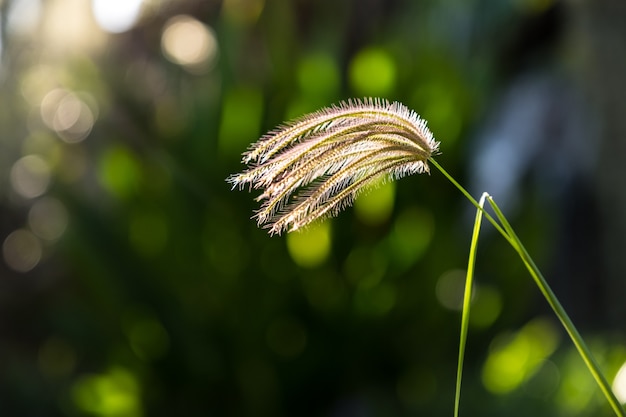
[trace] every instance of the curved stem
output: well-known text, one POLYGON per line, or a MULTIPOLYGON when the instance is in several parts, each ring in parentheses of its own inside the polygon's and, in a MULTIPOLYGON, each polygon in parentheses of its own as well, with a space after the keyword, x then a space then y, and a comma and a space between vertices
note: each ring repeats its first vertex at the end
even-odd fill
POLYGON ((455 180, 441 165, 432 158, 429 158, 429 162, 439 170, 452 184, 456 186, 461 192, 478 210, 482 212, 487 219, 506 240, 513 246, 514 242, 511 239, 506 232, 494 218, 488 213, 485 210, 479 203, 476 199, 472 197, 470 193, 455 180))
POLYGON ((559 319, 572 340, 580 355, 602 391, 617 416, 626 417, 626 413, 620 402, 616 397, 593 355, 556 296, 550 287, 540 271, 515 233, 508 221, 493 199, 489 195, 488 200, 505 229, 515 243, 514 247, 520 256, 540 290, 559 319))
POLYGON ((492 217, 484 209, 447 171, 433 159, 429 157, 429 161, 434 166, 456 186, 468 200, 482 212, 492 225, 496 228, 518 253, 535 282, 572 340, 580 355, 607 400, 618 417, 626 417, 626 412, 616 397, 593 355, 576 328, 531 257, 515 233, 510 224, 491 196, 487 198, 501 225, 492 217))

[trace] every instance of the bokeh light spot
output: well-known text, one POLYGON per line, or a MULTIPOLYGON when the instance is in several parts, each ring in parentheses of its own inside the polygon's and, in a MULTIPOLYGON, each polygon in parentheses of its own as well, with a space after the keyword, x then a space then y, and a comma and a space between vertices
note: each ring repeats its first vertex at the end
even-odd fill
POLYGON ((226 154, 235 155, 240 155, 242 151, 246 149, 250 142, 251 138, 258 137, 263 109, 262 94, 257 88, 239 87, 226 92, 222 105, 222 112, 219 136, 219 143, 220 151, 226 154))
POLYGON ((103 374, 86 376, 78 380, 73 387, 73 398, 76 405, 80 410, 100 416, 107 417, 139 417, 143 414, 140 399, 140 387, 135 376, 126 369, 119 367, 115 367, 103 374))
MULTIPOLYGON (((475 327, 481 328, 485 328, 491 325, 496 320, 500 313, 502 308, 502 302, 500 293, 492 287, 479 285, 475 283, 472 289, 470 324, 475 327)), ((466 281, 466 270, 454 269, 446 272, 441 275, 437 282, 435 291, 437 299, 442 306, 450 310, 459 311, 463 308, 463 303, 466 281)))
POLYGON ((43 16, 41 28, 41 38, 44 42, 43 48, 49 53, 54 52, 61 54, 74 55, 78 52, 89 51, 103 45, 105 41, 105 33, 97 29, 97 25, 93 16, 90 2, 83 0, 63 0, 61 1, 47 1, 43 16))
MULTIPOLYGON (((91 131, 95 121, 95 117, 93 112, 83 99, 78 95, 62 89, 56 88, 47 93, 41 101, 40 110, 42 119, 47 126, 58 134, 61 139, 68 143, 76 143, 81 141, 86 138, 91 131)), ((90 96, 85 98, 90 102, 95 103, 94 98, 90 96)))
POLYGON ((28 135, 22 142, 21 150, 23 155, 36 155, 42 158, 49 166, 51 171, 56 171, 63 156, 65 149, 56 136, 44 130, 39 130, 28 135))
POLYGON ((556 402, 563 415, 583 415, 585 411, 594 397, 597 387, 594 380, 590 377, 589 370, 581 359, 580 354, 573 346, 567 353, 564 360, 558 365, 561 373, 560 385, 556 397, 556 402))
POLYGON ((141 173, 140 167, 138 162, 128 149, 119 145, 108 148, 102 155, 99 166, 98 178, 103 187, 110 193, 115 196, 121 198, 126 198, 136 190, 139 184, 141 173))
POLYGON ((34 203, 29 211, 28 218, 28 224, 33 233, 42 239, 50 241, 56 240, 60 238, 67 228, 69 215, 67 210, 63 203, 56 198, 48 197, 44 197, 34 203))
POLYGON ((96 21, 101 28, 112 33, 120 33, 131 29, 137 21, 141 11, 143 0, 92 0, 92 10, 96 21))
POLYGON ((384 96, 389 94, 395 86, 397 74, 396 64, 391 56, 386 50, 376 47, 369 47, 358 52, 351 62, 349 68, 349 78, 351 86, 357 95, 372 96, 384 96))
POLYGON ((31 68, 24 69, 20 81, 20 86, 21 94, 30 105, 34 107, 40 106, 44 97, 53 90, 57 83, 59 69, 51 65, 43 64, 34 64, 31 68))
POLYGON ((615 394, 618 399, 622 404, 626 404, 626 361, 620 368, 617 373, 613 381, 612 387, 615 394))
POLYGON ((321 53, 317 53, 307 55, 301 60, 297 69, 297 78, 299 87, 303 94, 315 97, 320 96, 325 97, 333 95, 339 89, 340 79, 339 69, 334 61, 329 55, 321 53))
POLYGON ((313 225, 305 229, 287 234, 287 247, 290 255, 295 263, 302 267, 311 268, 321 265, 326 261, 331 249, 331 222, 327 220, 313 225))
POLYGON ((11 169, 10 176, 12 187, 18 194, 25 198, 35 198, 45 193, 50 183, 51 177, 49 165, 40 157, 36 155, 27 155, 15 162, 11 169))
POLYGON ((486 328, 493 324, 500 314, 502 310, 502 297, 500 293, 497 289, 487 286, 482 286, 477 286, 473 291, 470 319, 470 324, 475 327, 480 328, 486 328))
POLYGON ((437 132, 437 137, 442 139, 443 146, 452 146, 460 136, 462 127, 462 115, 459 110, 458 97, 454 96, 455 89, 448 86, 443 82, 432 82, 421 85, 414 93, 411 101, 419 104, 420 114, 428 123, 429 127, 433 132, 437 132))
POLYGON ((53 125, 54 129, 65 142, 74 143, 82 141, 90 132, 94 123, 94 116, 87 104, 81 100, 74 94, 67 94, 61 101, 57 109, 53 125))
POLYGON ((10 33, 21 35, 30 35, 40 22, 42 15, 42 9, 41 0, 21 0, 12 3, 8 9, 9 11, 7 18, 7 28, 10 33))
POLYGON ((486 389, 495 394, 506 394, 515 390, 523 383, 535 374, 541 363, 558 347, 559 337, 552 323, 546 320, 536 319, 526 325, 514 335, 502 335, 494 340, 490 353, 483 367, 482 380, 486 389))
POLYGON ((389 239, 391 254, 396 260, 400 266, 408 266, 420 259, 430 244, 435 228, 434 220, 432 214, 428 211, 422 208, 416 207, 408 207, 397 216, 390 234, 389 239))
POLYGON ((446 272, 438 279, 435 290, 437 299, 441 305, 450 310, 461 310, 463 304, 466 276, 466 271, 458 269, 454 269, 446 272))
POLYGON ((3 256, 6 264, 12 269, 18 272, 24 273, 30 271, 40 262, 42 255, 42 246, 39 240, 34 234, 27 230, 22 229, 18 229, 7 236, 3 243, 3 256))
POLYGON ((395 182, 388 181, 372 188, 373 189, 359 196, 354 203, 354 208, 356 216, 364 223, 370 225, 378 225, 383 223, 388 220, 393 210, 395 198, 395 182))
POLYGON ((213 30, 196 19, 187 15, 179 15, 170 19, 166 24, 162 36, 161 42, 162 50, 167 59, 174 63, 179 64, 192 73, 200 73, 205 71, 213 65, 218 53, 218 44, 213 30))
POLYGON ((40 105, 40 111, 42 119, 49 128, 54 129, 55 120, 56 114, 59 104, 68 93, 69 92, 65 90, 60 88, 55 88, 46 93, 42 99, 40 105))

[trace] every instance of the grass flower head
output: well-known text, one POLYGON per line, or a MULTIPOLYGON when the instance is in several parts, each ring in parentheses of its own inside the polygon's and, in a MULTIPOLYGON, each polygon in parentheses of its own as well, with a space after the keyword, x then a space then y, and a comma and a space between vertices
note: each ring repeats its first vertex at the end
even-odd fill
POLYGON ((362 100, 349 100, 304 116, 276 128, 263 136, 244 153, 242 162, 248 165, 248 169, 227 179, 234 187, 260 189, 263 193, 256 199, 263 204, 255 215, 259 225, 268 228, 270 234, 299 229, 317 219, 335 215, 353 202, 357 195, 382 179, 396 179, 410 174, 428 172, 427 160, 438 151, 439 144, 418 114, 398 102, 391 103, 382 99, 366 99, 362 100))

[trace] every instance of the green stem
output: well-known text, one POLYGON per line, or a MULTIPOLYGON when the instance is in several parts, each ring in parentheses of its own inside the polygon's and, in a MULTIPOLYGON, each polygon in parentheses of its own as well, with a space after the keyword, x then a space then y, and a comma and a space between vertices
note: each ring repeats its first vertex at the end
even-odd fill
POLYGON ((479 202, 471 196, 468 191, 457 182, 441 165, 432 158, 429 158, 429 162, 439 170, 452 184, 456 186, 460 191, 478 210, 482 212, 487 219, 512 246, 514 243, 508 235, 496 220, 480 206, 479 202))
MULTIPOLYGON (((458 417, 459 413, 461 384, 465 350, 469 325, 469 319, 472 291, 474 270, 477 248, 478 238, 482 220, 483 211, 479 209, 476 214, 472 236, 466 278, 463 302, 458 361, 454 411, 454 417, 458 417)), ((483 208, 485 199, 488 195, 485 193, 481 198, 479 204, 480 208, 483 208)))
POLYGON ((434 166, 456 186, 472 204, 478 208, 518 253, 542 293, 557 316, 576 347, 581 357, 617 416, 626 417, 626 412, 616 397, 593 355, 545 279, 521 242, 504 215, 491 197, 487 198, 502 225, 498 224, 470 194, 440 165, 433 159, 429 157, 429 161, 434 166))
POLYGON ((495 202, 492 197, 488 197, 489 202, 508 234, 517 243, 514 247, 519 254, 542 293, 568 333, 584 362, 596 381, 617 416, 626 417, 626 412, 612 390, 610 385, 605 377, 593 355, 556 296, 512 228, 508 221, 495 202))

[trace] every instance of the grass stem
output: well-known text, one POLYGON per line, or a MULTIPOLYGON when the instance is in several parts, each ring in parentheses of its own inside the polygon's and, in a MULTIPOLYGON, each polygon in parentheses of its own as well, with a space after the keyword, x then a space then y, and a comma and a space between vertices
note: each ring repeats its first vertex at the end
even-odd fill
MULTIPOLYGON (((460 398, 462 375, 463 365, 469 325, 470 308, 472 293, 474 270, 477 248, 478 238, 482 221, 483 211, 477 208, 470 247, 470 251, 466 276, 462 313, 457 373, 454 409, 454 417, 459 417, 460 398)), ((489 194, 484 193, 479 202, 480 208, 483 208, 485 199, 489 194)))
MULTIPOLYGON (((594 378, 603 394, 618 417, 626 417, 626 412, 612 390, 607 380, 583 339, 533 260, 519 239, 508 221, 491 196, 487 198, 500 223, 486 212, 482 204, 478 202, 439 164, 433 159, 429 157, 429 162, 434 166, 449 180, 453 183, 470 202, 482 212, 489 221, 511 245, 517 252, 546 300, 551 307, 570 337, 584 362, 594 378)), ((457 380, 457 390, 460 385, 460 371, 457 380)), ((457 412, 455 403, 455 417, 457 412)))
POLYGON ((612 390, 611 387, 589 349, 563 307, 538 268, 519 239, 504 215, 491 197, 487 197, 489 202, 508 234, 515 242, 514 248, 518 253, 542 293, 568 333, 584 362, 596 381, 607 400, 615 412, 617 416, 626 417, 626 412, 612 390))

